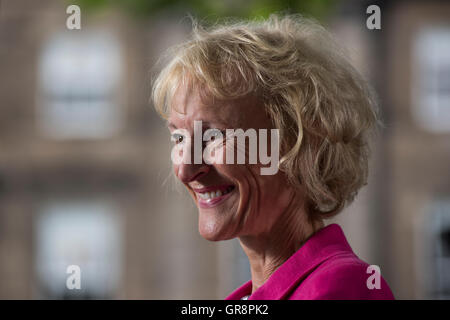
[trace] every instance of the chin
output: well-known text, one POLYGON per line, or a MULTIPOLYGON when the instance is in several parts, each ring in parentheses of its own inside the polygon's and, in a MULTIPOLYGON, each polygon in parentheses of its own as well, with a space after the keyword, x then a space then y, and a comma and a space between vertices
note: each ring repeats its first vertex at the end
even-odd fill
POLYGON ((220 223, 216 221, 212 221, 215 219, 202 219, 201 214, 202 216, 202 213, 198 213, 200 214, 199 223, 199 234, 205 239, 211 241, 219 241, 232 239, 233 237, 229 235, 228 236, 226 230, 227 228, 220 223))
POLYGON ((208 230, 203 230, 200 226, 199 231, 200 235, 205 239, 209 241, 215 241, 228 240, 219 234, 221 233, 211 232, 208 230))
POLYGON ((223 239, 215 234, 204 233, 200 231, 200 235, 206 240, 214 242, 225 240, 227 240, 228 239, 223 239))

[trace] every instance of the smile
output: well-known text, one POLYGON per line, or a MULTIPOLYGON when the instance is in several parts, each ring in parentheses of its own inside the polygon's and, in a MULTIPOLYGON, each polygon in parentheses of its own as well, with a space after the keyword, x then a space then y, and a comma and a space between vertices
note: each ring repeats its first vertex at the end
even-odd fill
POLYGON ((197 196, 199 206, 204 207, 210 207, 214 206, 218 204, 228 197, 228 195, 236 188, 232 186, 211 187, 199 189, 194 189, 197 196))
POLYGON ((234 188, 235 187, 231 186, 225 189, 214 191, 201 193, 197 193, 201 199, 208 200, 208 199, 212 199, 223 196, 224 195, 232 191, 234 188))

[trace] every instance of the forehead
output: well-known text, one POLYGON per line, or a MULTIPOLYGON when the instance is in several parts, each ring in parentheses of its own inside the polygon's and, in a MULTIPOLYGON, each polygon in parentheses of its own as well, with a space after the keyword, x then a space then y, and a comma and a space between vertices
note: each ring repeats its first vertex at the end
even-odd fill
POLYGON ((177 128, 187 128, 193 126, 193 121, 198 120, 208 123, 214 126, 230 128, 270 128, 270 121, 266 114, 262 105, 257 102, 257 99, 251 97, 229 100, 219 100, 200 93, 198 89, 181 86, 176 90, 172 99, 172 103, 168 119, 168 125, 177 128))

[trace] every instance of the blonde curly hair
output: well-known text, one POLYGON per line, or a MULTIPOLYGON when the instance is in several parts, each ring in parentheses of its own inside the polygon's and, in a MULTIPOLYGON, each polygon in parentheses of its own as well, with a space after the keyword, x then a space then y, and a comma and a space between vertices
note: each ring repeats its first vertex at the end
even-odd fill
POLYGON ((291 186, 303 188, 306 193, 308 211, 315 217, 329 217, 339 212, 354 199, 361 187, 367 184, 369 149, 368 145, 369 135, 380 123, 373 93, 368 84, 348 61, 346 55, 326 29, 316 22, 298 15, 274 15, 265 20, 227 23, 207 28, 199 26, 194 20, 192 36, 185 42, 169 51, 170 61, 159 74, 153 85, 152 97, 155 108, 166 119, 171 109, 171 99, 180 84, 187 83, 193 87, 206 89, 207 95, 216 99, 226 100, 252 96, 257 98, 271 119, 275 128, 279 129, 281 157, 279 167, 285 174, 291 186))

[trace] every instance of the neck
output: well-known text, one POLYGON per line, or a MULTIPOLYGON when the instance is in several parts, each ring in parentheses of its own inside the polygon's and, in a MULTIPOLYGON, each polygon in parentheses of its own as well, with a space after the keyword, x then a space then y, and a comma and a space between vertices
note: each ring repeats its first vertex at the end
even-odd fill
POLYGON ((243 236, 239 238, 241 245, 249 260, 250 264, 252 283, 252 293, 256 291, 276 270, 280 266, 301 247, 307 239, 324 226, 322 220, 315 221, 311 221, 303 205, 299 205, 298 201, 293 200, 298 197, 293 197, 286 209, 280 214, 278 219, 270 229, 262 234, 243 236))

